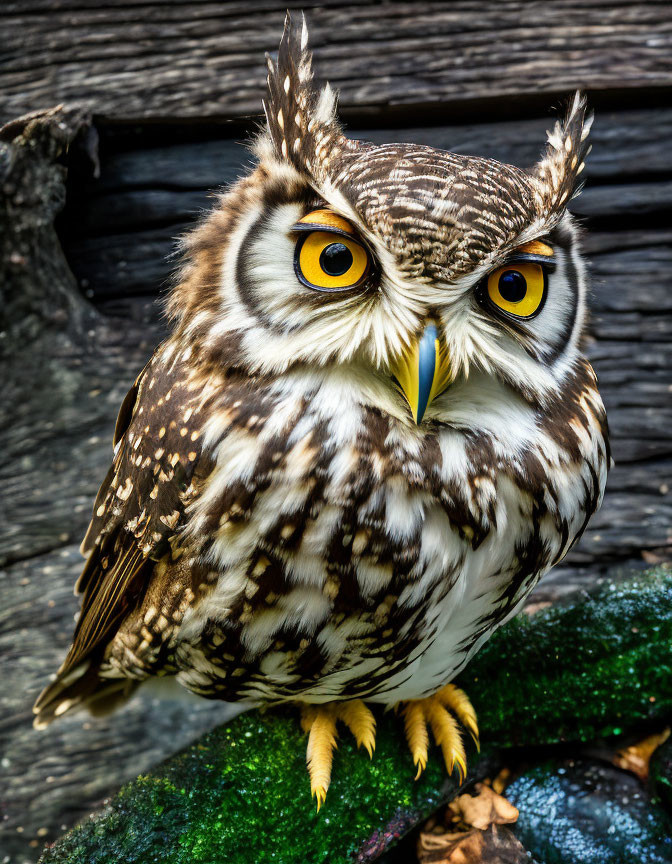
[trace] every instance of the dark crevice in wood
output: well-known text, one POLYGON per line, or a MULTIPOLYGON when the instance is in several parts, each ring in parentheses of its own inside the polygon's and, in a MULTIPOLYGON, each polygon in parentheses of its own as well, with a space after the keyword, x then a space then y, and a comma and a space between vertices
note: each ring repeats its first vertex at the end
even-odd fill
MULTIPOLYGON (((348 133, 357 138, 362 129, 384 130, 392 126, 405 127, 422 126, 427 129, 483 122, 484 116, 491 122, 524 121, 542 116, 550 126, 562 114, 570 96, 577 89, 584 89, 590 107, 597 115, 608 112, 644 109, 669 109, 672 105, 672 91, 668 85, 632 90, 614 90, 602 91, 573 87, 561 91, 521 94, 515 91, 490 97, 478 97, 465 102, 415 102, 408 104, 392 104, 374 101, 360 106, 343 105, 338 113, 348 133)), ((263 122, 263 113, 255 111, 237 115, 155 115, 149 118, 142 118, 141 126, 150 141, 165 142, 167 133, 178 132, 182 140, 188 140, 190 131, 197 132, 205 126, 226 130, 232 138, 244 139, 254 134, 263 122)), ((138 127, 139 119, 121 114, 116 116, 94 112, 94 120, 99 128, 110 133, 118 132, 125 135, 129 127, 138 127)))
POLYGON ((10 567, 17 564, 29 562, 40 558, 45 555, 50 554, 69 547, 72 543, 70 539, 59 542, 46 542, 43 546, 15 554, 9 553, 2 556, 2 568, 10 567))
POLYGON ((619 186, 632 185, 640 185, 651 184, 652 186, 672 180, 672 162, 670 168, 666 171, 660 170, 651 172, 639 170, 630 172, 619 172, 617 184, 612 178, 606 176, 602 177, 598 176, 591 177, 590 181, 586 183, 585 188, 599 188, 607 186, 616 190, 619 186))

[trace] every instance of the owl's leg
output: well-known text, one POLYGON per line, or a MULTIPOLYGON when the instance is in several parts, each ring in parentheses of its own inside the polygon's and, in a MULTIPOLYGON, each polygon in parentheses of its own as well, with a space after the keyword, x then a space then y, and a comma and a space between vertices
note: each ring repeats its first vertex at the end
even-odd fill
POLYGON ((372 713, 360 699, 340 703, 336 702, 323 704, 303 704, 301 708, 301 726, 308 733, 307 762, 311 785, 311 794, 316 798, 318 811, 324 802, 330 782, 333 757, 333 752, 336 748, 337 729, 336 725, 339 720, 343 722, 354 736, 358 746, 364 746, 371 758, 375 747, 375 719, 372 713))
POLYGON ((403 712, 406 734, 414 763, 417 767, 417 780, 427 765, 429 742, 427 724, 431 728, 434 739, 441 748, 446 766, 450 774, 457 765, 461 785, 466 775, 466 755, 455 716, 472 736, 478 749, 479 745, 479 735, 476 714, 466 694, 452 684, 448 684, 432 696, 424 699, 409 701, 403 704, 403 712))

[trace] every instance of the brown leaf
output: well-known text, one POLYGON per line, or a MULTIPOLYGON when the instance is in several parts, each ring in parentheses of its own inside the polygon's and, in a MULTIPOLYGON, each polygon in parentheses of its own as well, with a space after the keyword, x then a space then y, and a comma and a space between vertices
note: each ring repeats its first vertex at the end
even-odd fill
POLYGON ((531 602, 524 606, 522 612, 530 616, 533 615, 537 612, 549 607, 553 604, 549 601, 540 601, 538 602, 531 602))
POLYGON ((510 829, 493 824, 485 831, 475 829, 457 834, 447 834, 439 836, 421 834, 418 851, 419 864, 529 864, 530 859, 525 849, 510 829))
POLYGON ((648 779, 650 759, 656 749, 667 740, 671 731, 669 726, 662 732, 651 735, 634 745, 619 750, 612 760, 615 766, 633 773, 644 782, 648 779))
POLYGON ((449 804, 449 809, 457 819, 470 827, 486 830, 491 824, 504 824, 516 822, 519 814, 517 809, 505 798, 484 784, 480 783, 474 787, 477 794, 473 796, 468 794, 461 795, 449 804))
POLYGON ((491 786, 496 793, 501 795, 507 787, 511 781, 512 776, 512 772, 509 768, 505 767, 500 770, 498 775, 490 782, 486 779, 486 784, 491 786))
POLYGON ((643 560, 650 565, 656 565, 662 563, 664 563, 669 560, 669 549, 663 547, 659 549, 645 550, 640 551, 643 560))

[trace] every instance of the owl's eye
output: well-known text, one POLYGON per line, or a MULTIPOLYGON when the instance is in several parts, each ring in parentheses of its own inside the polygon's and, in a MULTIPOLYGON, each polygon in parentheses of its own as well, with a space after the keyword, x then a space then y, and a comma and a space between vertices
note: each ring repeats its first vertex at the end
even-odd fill
POLYGON ((294 226, 294 230, 302 232, 295 250, 295 272, 300 281, 309 288, 325 292, 336 292, 348 290, 360 286, 366 280, 371 268, 371 260, 368 252, 352 235, 354 231, 346 220, 329 211, 322 210, 311 213, 294 226), (319 230, 318 226, 327 228, 329 230, 319 230))
POLYGON ((366 276, 369 268, 369 257, 367 252, 357 241, 345 236, 325 231, 313 231, 298 240, 295 268, 301 281, 309 287, 323 291, 338 291, 358 286, 366 276))
POLYGON ((535 262, 516 261, 495 270, 488 275, 485 293, 490 304, 508 315, 518 319, 530 319, 540 312, 545 300, 546 290, 546 276, 543 265, 535 262))

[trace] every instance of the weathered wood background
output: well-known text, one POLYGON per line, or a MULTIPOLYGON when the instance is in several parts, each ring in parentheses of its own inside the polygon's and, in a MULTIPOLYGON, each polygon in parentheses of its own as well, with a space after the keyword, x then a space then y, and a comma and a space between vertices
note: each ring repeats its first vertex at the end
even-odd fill
MULTIPOLYGON (((71 589, 81 563, 77 551, 95 491, 107 468, 114 415, 124 391, 162 334, 159 300, 171 272, 174 242, 211 203, 207 193, 244 173, 249 157, 242 143, 256 128, 265 72, 263 53, 277 47, 286 4, 124 0, 8 0, 0 9, 0 122, 65 102, 65 114, 21 137, 22 123, 7 128, 0 143, 0 233, 4 394, 0 427, 2 498, 0 641, 3 689, 0 698, 0 862, 34 861, 43 843, 92 808, 120 784, 218 721, 219 706, 138 699, 110 719, 66 718, 41 734, 31 730, 30 705, 67 648, 77 604, 71 589), (73 138, 67 153, 56 155, 73 138)), ((547 601, 599 578, 610 569, 672 557, 672 77, 672 10, 667 2, 519 2, 461 2, 305 3, 318 72, 341 90, 342 113, 353 135, 378 141, 407 139, 527 165, 536 158, 555 109, 575 87, 586 88, 597 113, 584 193, 571 206, 584 224, 593 280, 589 350, 609 412, 616 461, 603 507, 572 556, 538 587, 534 600, 547 601)))

